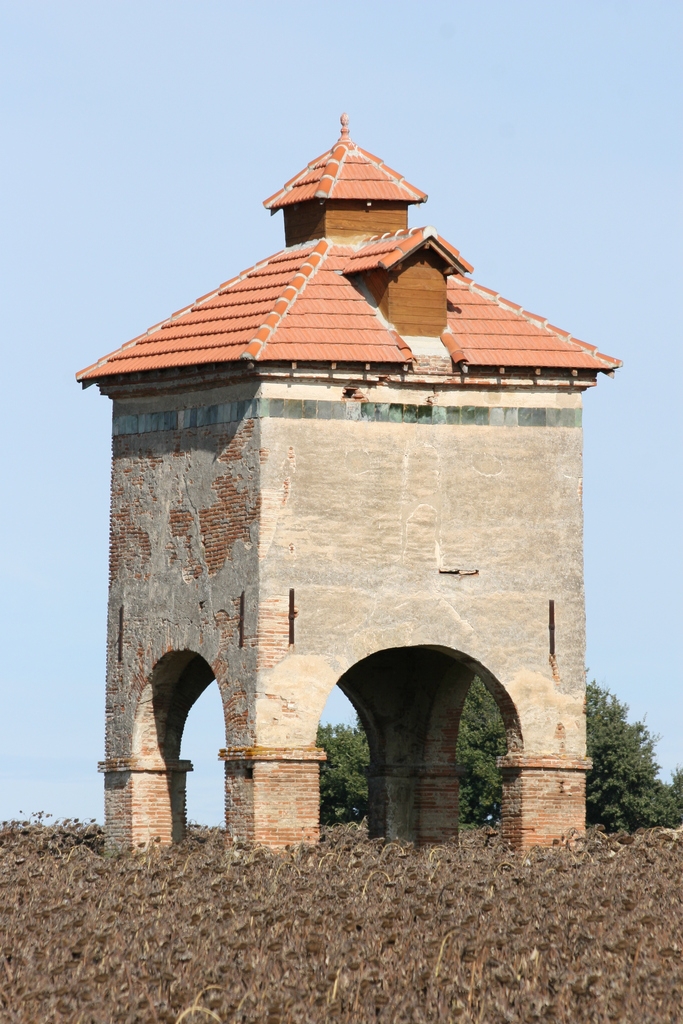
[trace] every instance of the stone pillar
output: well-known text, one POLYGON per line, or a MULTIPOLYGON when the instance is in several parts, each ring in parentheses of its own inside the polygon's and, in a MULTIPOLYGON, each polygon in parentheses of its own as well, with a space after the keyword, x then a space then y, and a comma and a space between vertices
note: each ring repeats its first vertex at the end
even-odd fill
POLYGON ((592 766, 591 760, 556 757, 538 757, 510 754, 496 760, 503 774, 502 819, 502 835, 514 849, 523 849, 535 846, 551 846, 572 831, 585 832, 585 807, 586 773, 592 766))
POLYGON ((415 767, 411 765, 381 764, 371 762, 366 770, 368 785, 368 829, 370 838, 384 838, 388 840, 413 841, 415 836, 415 800, 416 778, 415 767))
POLYGON ((317 842, 320 834, 319 790, 319 763, 327 759, 324 750, 317 748, 273 748, 257 747, 227 748, 219 751, 219 758, 226 763, 226 830, 230 840, 250 840, 272 847, 281 847, 302 842, 317 842))
POLYGON ((418 809, 418 828, 415 842, 419 845, 434 845, 457 840, 458 834, 460 780, 467 770, 463 767, 455 765, 429 765, 419 770, 417 795, 418 809))
POLYGON ((371 763, 367 770, 369 797, 369 833, 371 838, 383 838, 425 845, 444 842, 457 837, 458 827, 459 783, 464 770, 457 765, 429 765, 383 764, 371 763))
POLYGON ((115 758, 99 763, 98 767, 105 777, 105 820, 108 842, 111 846, 128 849, 147 845, 151 842, 168 844, 183 840, 186 827, 186 774, 194 768, 189 760, 145 763, 141 758, 115 758))

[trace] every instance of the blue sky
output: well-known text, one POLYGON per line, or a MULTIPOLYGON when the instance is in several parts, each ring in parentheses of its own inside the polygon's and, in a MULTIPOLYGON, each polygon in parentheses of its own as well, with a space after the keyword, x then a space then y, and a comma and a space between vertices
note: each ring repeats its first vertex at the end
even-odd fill
MULTIPOLYGON (((418 220, 434 224, 475 266, 475 279, 625 361, 615 380, 603 379, 585 400, 585 500, 589 676, 609 686, 662 737, 658 750, 665 777, 683 758, 683 688, 681 684, 681 397, 677 373, 680 356, 682 7, 679 2, 430 2, 195 2, 39 3, 24 0, 0 5, 0 194, 3 403, 0 715, 0 818, 40 810, 81 817, 102 817, 101 781, 94 768, 102 753, 110 415, 109 400, 75 386, 73 372, 283 244, 281 219, 265 213, 260 202, 337 137, 339 113, 350 112, 352 137, 431 195, 418 220)), ((220 767, 214 757, 222 741, 218 692, 213 686, 192 710, 182 750, 198 767, 189 789, 189 816, 210 822, 221 817, 220 767)))

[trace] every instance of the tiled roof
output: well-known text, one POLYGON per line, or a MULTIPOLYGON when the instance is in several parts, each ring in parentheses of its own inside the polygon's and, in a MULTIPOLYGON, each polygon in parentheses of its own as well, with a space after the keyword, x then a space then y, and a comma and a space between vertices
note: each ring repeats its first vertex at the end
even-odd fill
MULTIPOLYGON (((414 359, 408 344, 387 324, 356 276, 362 270, 392 265, 420 246, 429 243, 458 264, 470 266, 431 229, 424 228, 370 241, 360 247, 336 245, 326 240, 278 253, 225 283, 76 375, 79 380, 92 381, 119 374, 241 360, 404 364, 414 359)), ((456 272, 448 277, 448 328, 440 338, 453 361, 485 366, 610 370, 622 364, 594 348, 456 272)))
POLYGON ((344 271, 348 275, 378 268, 388 270, 425 245, 428 244, 443 257, 445 261, 462 273, 471 272, 474 268, 460 256, 460 252, 439 236, 435 228, 431 226, 409 229, 381 236, 376 239, 372 239, 350 258, 344 271))
POLYGON ((572 337, 569 333, 549 324, 546 319, 523 310, 519 305, 501 298, 499 294, 460 276, 452 275, 448 280, 448 329, 457 347, 463 354, 465 361, 474 365, 511 367, 564 368, 611 370, 622 365, 620 361, 599 352, 596 347, 572 337))
POLYGON ((340 138, 330 151, 317 158, 285 184, 281 190, 263 202, 267 209, 273 210, 316 198, 320 199, 382 201, 399 201, 413 204, 426 201, 427 195, 407 182, 399 173, 386 166, 381 159, 358 147, 349 137, 347 115, 341 115, 342 129, 340 138))
POLYGON ((342 273, 354 249, 323 240, 314 246, 284 251, 256 265, 165 320, 77 375, 79 380, 98 379, 115 374, 233 361, 239 358, 270 361, 291 360, 390 363, 403 363, 412 359, 412 352, 398 334, 385 325, 360 290, 342 273))

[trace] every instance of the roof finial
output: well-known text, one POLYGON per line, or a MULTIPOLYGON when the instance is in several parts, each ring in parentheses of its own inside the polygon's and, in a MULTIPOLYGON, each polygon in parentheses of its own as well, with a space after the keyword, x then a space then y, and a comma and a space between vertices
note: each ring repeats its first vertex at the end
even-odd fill
POLYGON ((342 125, 340 140, 347 140, 350 138, 348 124, 349 126, 349 118, 348 114, 344 112, 340 118, 341 127, 342 125))

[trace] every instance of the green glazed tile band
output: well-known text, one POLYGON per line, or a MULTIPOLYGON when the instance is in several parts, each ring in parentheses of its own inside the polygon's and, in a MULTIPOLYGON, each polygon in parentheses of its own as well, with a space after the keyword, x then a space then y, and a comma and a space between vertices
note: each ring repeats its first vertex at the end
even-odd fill
POLYGON ((582 427, 582 409, 576 409, 467 406, 449 406, 362 402, 335 402, 320 400, 260 398, 174 411, 115 416, 113 420, 113 432, 114 436, 204 427, 219 424, 238 422, 244 419, 263 418, 342 420, 361 422, 411 423, 426 425, 442 425, 513 427, 537 426, 552 427, 582 427))

